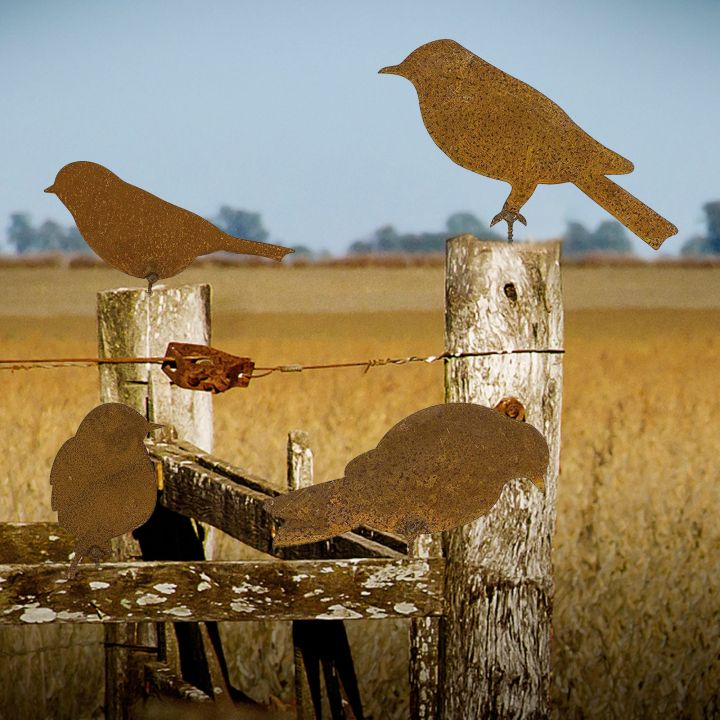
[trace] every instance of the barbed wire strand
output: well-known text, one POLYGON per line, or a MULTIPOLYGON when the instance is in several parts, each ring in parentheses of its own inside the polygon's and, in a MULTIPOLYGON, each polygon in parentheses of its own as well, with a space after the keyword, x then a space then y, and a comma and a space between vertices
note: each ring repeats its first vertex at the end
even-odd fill
MULTIPOLYGON (((363 368, 365 374, 370 368, 385 365, 400 365, 416 362, 432 363, 438 360, 514 354, 563 354, 565 349, 512 349, 510 350, 454 353, 445 352, 437 355, 421 356, 412 356, 397 358, 381 358, 359 361, 305 365, 301 364, 289 364, 266 367, 256 366, 251 377, 255 379, 265 377, 276 372, 299 372, 311 370, 358 367, 363 368), (262 371, 257 375, 255 371, 262 371)), ((120 364, 151 364, 176 363, 178 358, 167 356, 159 357, 93 358, 62 358, 0 359, 0 370, 20 370, 43 369, 66 367, 85 367, 120 364)), ((185 356, 185 360, 213 359, 207 356, 185 356)))

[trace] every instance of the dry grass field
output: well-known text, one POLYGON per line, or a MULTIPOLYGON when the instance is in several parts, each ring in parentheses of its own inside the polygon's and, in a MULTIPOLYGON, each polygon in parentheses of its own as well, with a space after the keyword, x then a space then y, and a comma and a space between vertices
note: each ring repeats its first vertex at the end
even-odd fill
MULTIPOLYGON (((554 557, 556 585, 553 652, 553 707, 557 718, 707 718, 720 716, 720 572, 719 476, 720 438, 717 425, 720 393, 720 268, 581 268, 565 270, 566 340, 562 454, 554 557)), ((260 365, 341 361, 441 352, 443 339, 443 268, 202 269, 186 272, 170 284, 203 281, 213 284, 215 346, 251 357, 260 365)), ((348 459, 373 446, 388 428, 410 412, 443 400, 442 366, 438 363, 374 368, 368 371, 342 369, 270 376, 215 398, 215 453, 283 485, 287 430, 300 427, 311 434, 317 481, 338 477, 348 459)), ((52 521, 48 476, 57 449, 99 399, 96 369, 67 368, 1 372, 0 520, 52 521)), ((102 698, 102 638, 97 628, 60 626, 0 630, 0 718, 97 718, 102 698)), ((94 291, 128 284, 127 278, 110 270, 0 269, 0 357, 95 355, 94 291)), ((363 621, 348 624, 368 715, 376 720, 407 717, 407 622, 363 621)), ((292 690, 288 626, 254 624, 223 625, 235 683, 261 701, 273 696, 289 701, 292 690)), ((222 540, 219 550, 223 557, 240 557, 237 544, 222 540)))

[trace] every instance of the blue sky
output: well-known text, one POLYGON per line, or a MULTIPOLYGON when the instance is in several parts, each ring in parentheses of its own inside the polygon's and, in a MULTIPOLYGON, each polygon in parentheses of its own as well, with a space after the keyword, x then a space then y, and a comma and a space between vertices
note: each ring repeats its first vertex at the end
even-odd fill
MULTIPOLYGON (((70 225, 72 218, 56 198, 42 192, 62 165, 81 158, 104 164, 124 179, 204 216, 213 215, 221 203, 261 213, 274 241, 340 253, 353 241, 390 222, 400 231, 439 231, 450 212, 467 209, 486 222, 500 209, 510 187, 468 172, 451 162, 431 141, 421 122, 415 91, 405 79, 377 74, 379 67, 400 62, 412 49, 432 39, 451 37, 493 64, 536 87, 559 103, 591 136, 635 162, 635 171, 617 181, 678 226, 679 235, 666 241, 661 252, 674 254, 688 237, 703 230, 702 203, 720 197, 720 1, 629 0, 534 2, 530 0, 427 2, 423 1, 203 2, 0 0, 0 160, 0 223, 6 227, 11 211, 29 211, 36 223, 48 218, 70 225)), ((572 185, 541 186, 523 210, 529 228, 517 228, 516 237, 546 238, 560 235, 570 218, 593 226, 609 216, 572 185)), ((655 254, 637 238, 634 246, 645 255, 655 254)))

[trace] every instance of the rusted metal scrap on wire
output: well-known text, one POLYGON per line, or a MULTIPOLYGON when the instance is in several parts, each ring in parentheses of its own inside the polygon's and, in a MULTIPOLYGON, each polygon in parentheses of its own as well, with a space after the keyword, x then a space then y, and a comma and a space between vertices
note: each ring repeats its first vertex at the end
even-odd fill
POLYGON ((167 347, 161 368, 174 384, 182 388, 220 393, 235 387, 248 387, 254 368, 254 362, 249 358, 236 356, 226 352, 202 345, 185 343, 171 342, 167 347))

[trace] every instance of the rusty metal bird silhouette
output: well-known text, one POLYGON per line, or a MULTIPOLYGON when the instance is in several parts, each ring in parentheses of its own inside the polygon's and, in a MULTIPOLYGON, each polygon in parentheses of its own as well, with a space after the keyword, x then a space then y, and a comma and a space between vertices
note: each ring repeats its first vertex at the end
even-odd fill
POLYGON ((506 483, 516 478, 527 478, 542 490, 549 459, 548 446, 542 434, 530 425, 510 418, 498 411, 474 403, 447 403, 426 408, 410 415, 389 430, 374 449, 357 457, 347 464, 343 478, 304 488, 267 500, 263 507, 281 523, 273 542, 277 547, 320 541, 349 531, 361 525, 402 535, 411 540, 419 534, 440 532, 468 523, 487 513, 498 499, 506 483))
POLYGON ((58 172, 54 183, 44 191, 55 194, 71 213, 81 234, 91 248, 107 263, 131 276, 148 280, 148 291, 157 280, 172 277, 186 268, 196 257, 220 251, 262 256, 279 261, 293 249, 271 244, 242 239, 227 234, 202 217, 159 198, 144 190, 124 181, 102 165, 86 161, 76 161, 65 166, 58 172))
POLYGON ((55 457, 50 474, 52 488, 51 507, 58 512, 58 523, 76 537, 75 555, 68 576, 73 576, 81 559, 88 555, 96 562, 110 553, 109 540, 133 530, 145 523, 152 513, 156 503, 157 487, 155 471, 143 441, 147 433, 164 426, 149 422, 138 412, 121 403, 105 403, 91 410, 82 421, 75 435, 63 444, 55 457))
POLYGON ((511 240, 514 221, 527 222, 520 212, 539 184, 572 183, 639 237, 656 249, 669 237, 677 233, 675 226, 605 176, 629 173, 635 168, 630 161, 602 145, 585 132, 554 102, 532 87, 488 63, 453 40, 444 39, 430 42, 416 49, 399 65, 382 68, 379 73, 399 75, 409 80, 417 91, 423 122, 431 137, 441 150, 456 163, 469 170, 511 184, 511 191, 501 211, 492 219, 491 226, 503 219, 508 223, 508 236, 511 240))

